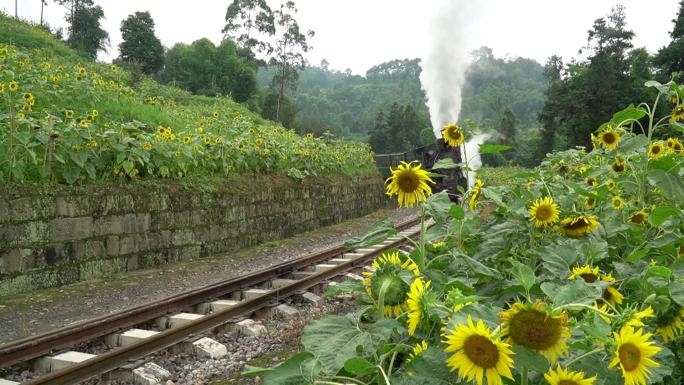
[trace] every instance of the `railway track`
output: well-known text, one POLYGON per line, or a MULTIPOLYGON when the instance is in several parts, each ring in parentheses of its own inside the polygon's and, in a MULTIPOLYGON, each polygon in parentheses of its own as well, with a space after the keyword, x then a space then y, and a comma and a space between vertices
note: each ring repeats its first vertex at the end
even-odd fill
POLYGON ((47 373, 23 384, 30 385, 74 384, 102 375, 155 352, 160 351, 221 327, 242 322, 255 313, 277 306, 282 300, 295 295, 306 295, 307 290, 366 265, 374 257, 389 249, 397 248, 406 242, 405 237, 415 237, 420 231, 420 225, 417 219, 397 225, 398 235, 372 247, 350 251, 341 246, 335 247, 236 278, 220 282, 160 300, 132 307, 121 312, 92 319, 38 335, 14 341, 0 346, 0 368, 19 365, 25 367, 32 367, 47 373), (104 337, 112 348, 101 354, 94 355, 67 349, 77 345, 96 340, 104 337), (137 329, 136 326, 156 324, 158 330, 137 329))

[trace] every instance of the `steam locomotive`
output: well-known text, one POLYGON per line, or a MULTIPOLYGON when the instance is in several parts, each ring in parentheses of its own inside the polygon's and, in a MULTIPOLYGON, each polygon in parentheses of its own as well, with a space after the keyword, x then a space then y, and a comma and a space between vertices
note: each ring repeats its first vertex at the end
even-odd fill
POLYGON ((468 187, 467 180, 463 172, 460 168, 441 169, 434 167, 437 162, 443 159, 451 159, 456 165, 463 162, 460 148, 449 147, 441 137, 433 144, 417 148, 411 151, 402 153, 384 154, 376 154, 375 161, 378 168, 383 175, 389 176, 389 168, 392 167, 396 168, 401 162, 419 161, 423 168, 442 176, 432 178, 435 183, 432 187, 432 192, 446 191, 451 194, 450 196, 453 201, 457 201, 461 191, 466 191, 468 187))

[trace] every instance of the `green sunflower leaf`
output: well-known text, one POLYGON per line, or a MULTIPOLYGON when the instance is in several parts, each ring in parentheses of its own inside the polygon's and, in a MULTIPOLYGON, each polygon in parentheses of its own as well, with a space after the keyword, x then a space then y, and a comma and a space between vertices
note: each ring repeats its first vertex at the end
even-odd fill
POLYGON ((301 385, 314 383, 310 380, 313 373, 308 369, 315 368, 315 365, 311 365, 313 361, 317 361, 312 353, 306 352, 301 352, 291 357, 286 361, 272 368, 262 368, 246 365, 242 375, 250 377, 262 376, 262 380, 261 384, 266 385, 301 385))
POLYGON ((456 375, 449 371, 445 363, 449 355, 441 349, 431 346, 414 358, 409 363, 404 366, 405 370, 401 370, 393 374, 390 379, 391 384, 396 385, 450 385, 458 383, 456 375))
POLYGON ((344 316, 330 315, 313 322, 306 327, 302 334, 301 341, 307 351, 311 352, 321 361, 324 372, 331 375, 335 374, 344 367, 347 360, 353 357, 368 357, 374 353, 381 342, 388 340, 395 329, 399 327, 398 321, 394 319, 385 319, 369 325, 359 323, 357 319, 351 315, 344 316))
POLYGON ((515 367, 519 370, 523 367, 530 369, 539 373, 544 373, 548 370, 549 366, 549 362, 545 357, 540 354, 536 352, 519 345, 513 345, 511 349, 515 353, 514 358, 515 367))
POLYGON ((642 118, 646 115, 646 111, 640 108, 635 107, 632 103, 628 107, 614 114, 611 120, 611 123, 616 126, 619 126, 630 122, 631 121, 638 120, 642 118))
POLYGON ((541 289, 548 297, 552 299, 554 306, 558 306, 570 304, 591 304, 602 296, 604 286, 608 284, 599 282, 590 285, 581 280, 575 280, 563 285, 550 282, 545 282, 541 284, 541 289))
POLYGON ((493 154, 512 149, 512 147, 510 146, 505 145, 485 144, 481 144, 479 147, 481 156, 482 155, 487 154, 493 154))
POLYGON ((672 282, 668 285, 669 292, 671 299, 681 306, 684 306, 684 283, 678 281, 672 282))
POLYGON ((372 364, 367 360, 361 357, 353 357, 345 362, 344 367, 345 371, 355 375, 361 376, 370 374, 376 371, 377 367, 372 364))
POLYGON ((343 245, 348 249, 361 248, 371 246, 381 242, 394 235, 396 235, 397 232, 392 221, 388 219, 381 220, 373 225, 362 235, 351 239, 343 245))

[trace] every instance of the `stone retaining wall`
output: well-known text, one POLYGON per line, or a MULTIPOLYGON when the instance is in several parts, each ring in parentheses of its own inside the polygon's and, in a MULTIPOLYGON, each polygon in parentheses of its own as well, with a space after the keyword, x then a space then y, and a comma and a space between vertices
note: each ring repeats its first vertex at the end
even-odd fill
POLYGON ((236 250, 364 215, 386 205, 383 181, 378 175, 313 178, 300 182, 281 176, 257 176, 184 187, 172 182, 161 184, 62 188, 52 191, 31 189, 0 191, 0 296, 71 283, 193 258, 198 258, 236 250))

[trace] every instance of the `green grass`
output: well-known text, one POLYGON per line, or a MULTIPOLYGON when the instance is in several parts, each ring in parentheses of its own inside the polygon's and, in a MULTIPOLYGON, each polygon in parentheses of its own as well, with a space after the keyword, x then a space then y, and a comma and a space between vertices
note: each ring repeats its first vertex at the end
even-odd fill
POLYGON ((483 167, 477 170, 477 177, 483 181, 485 186, 511 186, 516 185, 520 181, 513 178, 513 176, 520 173, 533 171, 530 169, 515 166, 513 167, 483 167))

